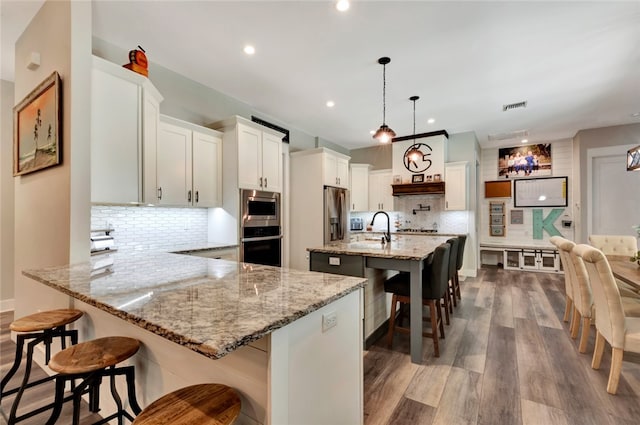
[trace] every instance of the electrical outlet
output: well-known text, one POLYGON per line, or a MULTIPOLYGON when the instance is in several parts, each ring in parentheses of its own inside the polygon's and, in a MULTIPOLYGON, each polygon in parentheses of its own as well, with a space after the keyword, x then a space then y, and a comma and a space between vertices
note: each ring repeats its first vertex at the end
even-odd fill
POLYGON ((337 313, 334 311, 322 315, 322 331, 325 332, 331 328, 337 325, 337 313))

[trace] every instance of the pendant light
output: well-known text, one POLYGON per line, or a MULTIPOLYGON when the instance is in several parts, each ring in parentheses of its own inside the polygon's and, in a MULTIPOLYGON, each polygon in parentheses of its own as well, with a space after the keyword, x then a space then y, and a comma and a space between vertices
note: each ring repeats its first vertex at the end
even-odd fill
POLYGON ((406 154, 407 159, 411 162, 414 163, 423 158, 423 153, 418 148, 415 143, 415 137, 416 133, 415 128, 415 106, 416 102, 419 98, 419 96, 412 96, 408 99, 413 102, 413 135, 414 139, 413 140, 413 144, 408 150, 406 154))
POLYGON ((394 131, 386 125, 385 121, 386 115, 386 65, 391 62, 389 57, 381 57, 378 61, 379 64, 383 65, 383 122, 379 129, 375 133, 372 137, 382 143, 388 143, 397 135, 394 131))

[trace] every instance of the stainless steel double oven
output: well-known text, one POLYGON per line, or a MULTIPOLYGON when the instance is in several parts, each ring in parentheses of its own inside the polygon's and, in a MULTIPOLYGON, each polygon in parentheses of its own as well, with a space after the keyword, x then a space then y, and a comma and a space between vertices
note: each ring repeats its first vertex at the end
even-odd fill
POLYGON ((240 239, 240 261, 250 263, 277 266, 281 266, 282 244, 281 213, 280 193, 242 189, 240 195, 241 204, 240 239))

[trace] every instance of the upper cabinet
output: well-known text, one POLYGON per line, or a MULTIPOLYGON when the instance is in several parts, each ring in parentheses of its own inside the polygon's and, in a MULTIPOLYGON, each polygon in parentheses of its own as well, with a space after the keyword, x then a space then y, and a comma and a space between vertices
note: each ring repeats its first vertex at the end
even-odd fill
POLYGON ((351 164, 350 185, 351 204, 350 209, 352 211, 369 211, 369 169, 372 167, 368 164, 351 164))
POLYGON ((176 206, 216 207, 222 206, 222 133, 169 117, 161 116, 156 147, 156 200, 153 202, 159 205, 176 206))
POLYGON ((467 204, 468 168, 467 161, 461 162, 445 163, 445 174, 444 178, 446 187, 445 192, 445 210, 449 211, 456 210, 467 210, 468 208, 467 204))
POLYGON ((282 139, 284 135, 276 131, 250 121, 241 117, 236 116, 230 119, 214 123, 211 127, 224 131, 225 158, 235 161, 237 169, 237 180, 239 188, 261 190, 281 193, 283 184, 282 159, 282 139))
POLYGON ((324 185, 345 188, 349 188, 349 157, 347 156, 333 151, 325 150, 323 153, 323 165, 324 185))
MULTIPOLYGON (((147 78, 100 58, 93 56, 91 106, 91 201, 95 203, 120 204, 133 204, 149 202, 147 188, 143 183, 147 165, 143 159, 143 145, 150 143, 155 145, 159 115, 159 104, 163 98, 154 86, 147 78)), ((151 172, 156 167, 149 165, 151 172)))
POLYGON ((392 187, 392 170, 381 170, 371 171, 369 174, 369 211, 394 211, 394 201, 392 187))

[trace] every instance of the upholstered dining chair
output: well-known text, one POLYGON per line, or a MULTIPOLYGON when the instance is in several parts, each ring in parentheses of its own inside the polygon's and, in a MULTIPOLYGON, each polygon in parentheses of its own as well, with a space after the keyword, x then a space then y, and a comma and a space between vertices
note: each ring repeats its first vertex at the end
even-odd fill
MULTIPOLYGON (((571 272, 570 268, 574 268, 570 257, 570 253, 575 243, 559 236, 554 236, 550 238, 550 242, 558 249, 562 265, 564 270, 565 290, 565 298, 566 302, 563 320, 564 322, 568 322, 573 316, 573 297, 575 273, 571 272)), ((573 327, 574 323, 573 320, 570 324, 570 328, 573 336, 573 327)))
POLYGON ((634 318, 626 317, 621 296, 609 264, 603 252, 589 245, 581 244, 573 248, 576 255, 583 260, 591 283, 596 311, 595 324, 597 332, 592 364, 592 369, 599 369, 604 349, 605 340, 612 346, 612 357, 610 371, 607 386, 607 393, 616 394, 622 367, 623 354, 626 350, 640 354, 640 318, 634 318))
MULTIPOLYGON (((589 235, 589 244, 602 251, 604 255, 608 257, 612 256, 629 258, 633 256, 637 253, 638 249, 637 241, 636 237, 629 235, 589 235)), ((620 290, 622 296, 633 297, 640 296, 639 290, 618 279, 615 280, 620 290)))
MULTIPOLYGON (((451 246, 448 269, 449 291, 449 312, 452 313, 453 311, 453 306, 457 306, 456 288, 455 283, 456 278, 457 274, 457 260, 459 243, 459 239, 456 237, 448 239, 446 242, 451 246)), ((449 326, 449 316, 446 322, 449 326)))
POLYGON ((458 299, 461 299, 461 293, 459 276, 459 272, 462 268, 464 255, 464 251, 467 235, 459 235, 458 238, 458 249, 456 261, 457 261, 455 279, 455 291, 458 299))
MULTIPOLYGON (((444 330, 440 300, 449 296, 448 278, 449 260, 451 248, 449 244, 445 243, 438 246, 426 260, 422 275, 422 291, 423 305, 429 307, 431 327, 431 333, 423 332, 423 336, 433 338, 435 358, 440 356, 439 350, 438 327, 440 331, 440 337, 444 339, 444 330)), ((409 275, 405 273, 400 273, 387 280, 384 284, 385 291, 393 294, 389 321, 388 340, 388 347, 392 346, 394 332, 398 331, 409 334, 410 329, 396 325, 396 304, 410 304, 410 289, 409 275)))

